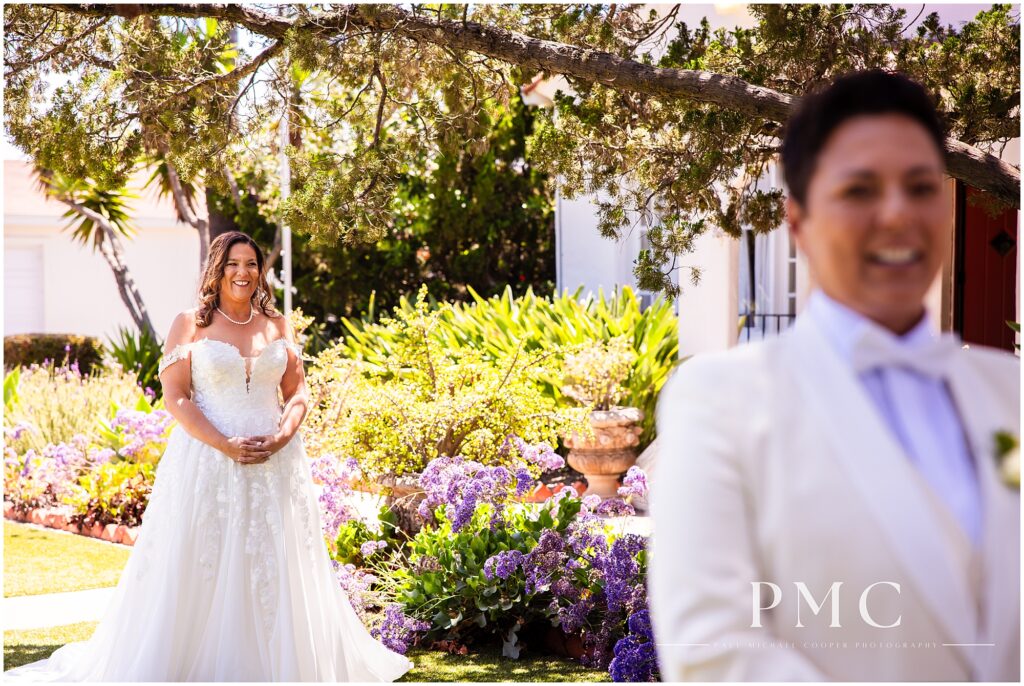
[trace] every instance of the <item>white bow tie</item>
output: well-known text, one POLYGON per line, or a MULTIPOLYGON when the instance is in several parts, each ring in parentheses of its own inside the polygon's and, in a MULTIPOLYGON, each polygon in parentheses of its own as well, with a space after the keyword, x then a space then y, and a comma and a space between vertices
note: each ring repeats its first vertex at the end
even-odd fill
POLYGON ((852 360, 855 371, 859 373, 871 370, 898 367, 909 369, 931 378, 941 379, 946 377, 955 353, 962 345, 954 335, 946 334, 910 345, 901 345, 894 336, 874 327, 867 327, 854 346, 852 360))

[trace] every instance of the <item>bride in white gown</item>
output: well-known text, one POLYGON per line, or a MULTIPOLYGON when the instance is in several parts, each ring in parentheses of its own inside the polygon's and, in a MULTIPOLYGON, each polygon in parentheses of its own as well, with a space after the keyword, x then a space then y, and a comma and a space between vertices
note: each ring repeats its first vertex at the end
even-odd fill
POLYGON ((163 456, 137 541, 104 617, 90 640, 62 647, 49 658, 5 673, 5 679, 84 681, 392 681, 407 671, 413 664, 374 639, 364 627, 336 581, 322 537, 310 467, 297 431, 307 409, 301 362, 286 319, 272 310, 261 250, 247 235, 232 231, 213 240, 200 292, 200 308, 178 315, 169 334, 160 372, 167 409, 178 421, 163 456))

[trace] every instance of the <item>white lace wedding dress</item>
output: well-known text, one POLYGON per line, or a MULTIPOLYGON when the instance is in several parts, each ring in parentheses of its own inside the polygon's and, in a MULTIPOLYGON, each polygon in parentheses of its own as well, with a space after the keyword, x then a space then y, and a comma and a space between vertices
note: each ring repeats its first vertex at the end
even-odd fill
MULTIPOLYGON (((6 672, 4 680, 125 681, 392 681, 412 667, 411 661, 387 649, 367 632, 336 581, 323 540, 309 464, 298 437, 261 465, 241 465, 189 435, 179 425, 170 435, 138 538, 107 611, 90 641, 66 645, 47 659, 6 672)), ((249 380, 244 358, 234 346, 210 338, 176 348, 164 361, 191 353, 193 401, 224 435, 248 436, 275 433, 281 412, 277 389, 288 362, 288 341, 270 343, 253 362, 249 380)))

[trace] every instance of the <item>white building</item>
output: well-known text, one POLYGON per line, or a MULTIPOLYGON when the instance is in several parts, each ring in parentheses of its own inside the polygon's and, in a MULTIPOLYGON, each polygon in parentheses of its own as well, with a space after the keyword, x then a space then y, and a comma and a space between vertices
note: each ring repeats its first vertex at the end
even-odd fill
MULTIPOLYGON (((68 208, 39 189, 29 162, 18 159, 4 160, 4 335, 23 333, 72 333, 96 336, 103 340, 116 333, 118 326, 135 327, 120 297, 113 274, 104 258, 90 247, 76 242, 64 228, 70 221, 62 216, 68 208)), ((170 198, 158 201, 155 188, 141 190, 149 174, 140 171, 131 180, 128 187, 141 197, 131 200, 131 225, 138 231, 133 238, 123 238, 125 258, 158 333, 164 336, 176 314, 193 305, 199 276, 199 240, 195 229, 177 222, 170 198)))

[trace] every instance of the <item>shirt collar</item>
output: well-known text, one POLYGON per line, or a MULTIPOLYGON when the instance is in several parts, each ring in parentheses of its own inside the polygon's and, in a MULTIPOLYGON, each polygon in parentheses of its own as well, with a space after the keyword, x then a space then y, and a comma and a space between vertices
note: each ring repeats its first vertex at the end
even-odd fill
POLYGON ((805 315, 813 320, 845 361, 851 362, 855 345, 866 330, 872 328, 877 329, 884 335, 892 338, 897 345, 911 347, 918 345, 935 337, 931 328, 931 320, 927 310, 920 321, 906 334, 899 336, 879 325, 861 314, 829 297, 820 289, 816 289, 810 296, 805 315))

